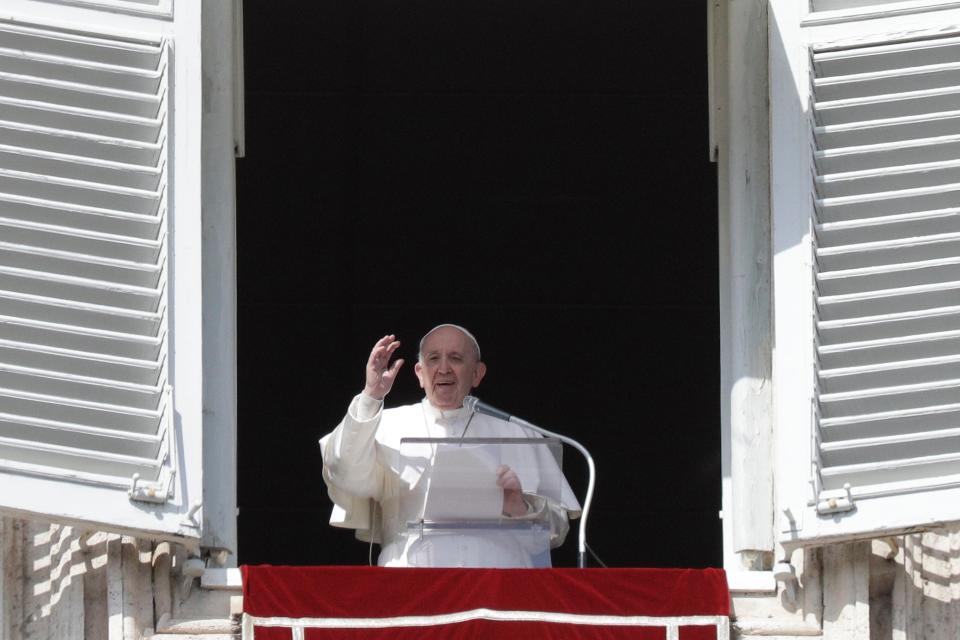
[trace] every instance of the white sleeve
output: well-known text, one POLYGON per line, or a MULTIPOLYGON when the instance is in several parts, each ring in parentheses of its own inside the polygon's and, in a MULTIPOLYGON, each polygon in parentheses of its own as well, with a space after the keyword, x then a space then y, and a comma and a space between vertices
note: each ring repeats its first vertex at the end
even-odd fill
POLYGON ((540 520, 548 524, 550 531, 550 548, 556 548, 562 545, 565 540, 570 528, 569 520, 571 515, 563 506, 545 497, 525 492, 523 496, 529 507, 528 514, 519 518, 540 520))
POLYGON ((344 418, 336 428, 320 440, 323 463, 323 477, 328 489, 328 494, 335 505, 331 519, 332 525, 361 529, 369 528, 369 499, 378 500, 383 496, 383 470, 377 459, 376 431, 382 415, 382 402, 361 393, 353 399, 344 418))

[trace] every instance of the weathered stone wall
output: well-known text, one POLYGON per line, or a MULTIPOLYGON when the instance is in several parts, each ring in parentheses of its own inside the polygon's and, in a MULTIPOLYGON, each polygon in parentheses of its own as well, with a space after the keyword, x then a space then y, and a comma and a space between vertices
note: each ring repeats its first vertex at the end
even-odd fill
POLYGON ((0 640, 137 640, 154 637, 172 640, 200 635, 210 640, 236 637, 238 631, 237 608, 228 592, 207 592, 199 588, 198 580, 183 573, 187 555, 181 547, 165 542, 156 543, 131 537, 100 532, 88 533, 65 525, 0 517, 0 640))
POLYGON ((960 528, 943 528, 923 533, 800 550, 793 553, 792 564, 797 570, 797 582, 792 586, 779 584, 776 593, 733 593, 733 637, 748 640, 783 638, 821 637, 825 640, 957 640, 960 636, 960 528))
POLYGON ((926 640, 957 640, 960 636, 960 527, 905 536, 895 561, 904 570, 897 572, 892 588, 892 640, 912 640, 917 637, 926 640))

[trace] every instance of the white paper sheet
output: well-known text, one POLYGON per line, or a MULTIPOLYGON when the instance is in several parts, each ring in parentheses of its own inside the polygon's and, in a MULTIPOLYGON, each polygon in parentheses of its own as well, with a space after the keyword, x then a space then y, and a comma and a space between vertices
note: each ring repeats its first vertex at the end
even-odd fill
POLYGON ((431 473, 424 510, 424 520, 471 520, 498 519, 502 517, 503 491, 496 483, 496 470, 500 464, 497 445, 470 444, 466 445, 443 445, 438 447, 431 473))

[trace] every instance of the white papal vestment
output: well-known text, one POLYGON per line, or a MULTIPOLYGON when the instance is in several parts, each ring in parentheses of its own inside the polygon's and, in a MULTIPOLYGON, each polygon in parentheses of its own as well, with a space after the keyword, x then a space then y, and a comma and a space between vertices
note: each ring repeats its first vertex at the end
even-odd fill
MULTIPOLYGON (((377 563, 383 566, 413 566, 528 567, 540 564, 531 554, 529 542, 523 535, 511 536, 502 530, 475 531, 429 538, 408 534, 408 522, 423 510, 425 496, 409 467, 401 464, 400 445, 403 438, 524 438, 539 436, 518 425, 463 409, 441 410, 432 406, 425 397, 421 403, 388 409, 381 408, 383 403, 361 393, 353 399, 342 422, 320 441, 324 465, 323 474, 333 506, 330 523, 335 526, 355 529, 360 540, 379 542, 382 549, 377 563)), ((535 518, 549 526, 549 545, 554 548, 562 543, 569 528, 568 518, 579 517, 580 505, 545 447, 522 448, 528 458, 511 465, 519 475, 531 513, 527 518, 535 518), (559 501, 536 495, 540 477, 558 476, 559 501)), ((423 459, 430 461, 430 451, 425 449, 423 459)))

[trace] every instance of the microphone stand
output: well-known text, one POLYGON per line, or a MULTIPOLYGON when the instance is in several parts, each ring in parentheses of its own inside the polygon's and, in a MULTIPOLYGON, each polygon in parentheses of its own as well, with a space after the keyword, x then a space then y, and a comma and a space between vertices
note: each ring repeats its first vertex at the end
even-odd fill
POLYGON ((545 436, 555 438, 577 449, 585 457, 588 467, 588 484, 580 518, 578 546, 578 568, 587 568, 586 525, 595 485, 595 466, 592 457, 584 446, 570 437, 553 432, 533 424, 525 420, 489 406, 472 396, 468 396, 464 401, 464 405, 473 411, 490 415, 532 430, 545 436))

